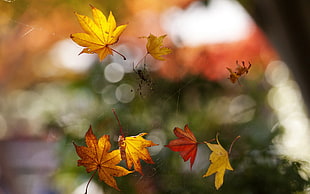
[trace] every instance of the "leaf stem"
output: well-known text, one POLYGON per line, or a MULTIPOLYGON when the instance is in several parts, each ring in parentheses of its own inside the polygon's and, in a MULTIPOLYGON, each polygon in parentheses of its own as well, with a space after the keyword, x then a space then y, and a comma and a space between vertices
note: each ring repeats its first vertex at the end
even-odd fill
POLYGON ((217 139, 213 138, 207 141, 204 141, 208 143, 216 141, 216 140, 217 139))
POLYGON ((138 62, 134 67, 135 69, 142 61, 143 59, 145 64, 146 59, 146 56, 150 53, 147 52, 138 62))
POLYGON ((87 194, 88 187, 91 181, 96 173, 98 169, 99 168, 97 168, 92 175, 89 180, 86 186, 85 194, 87 194))
POLYGON ((126 57, 122 54, 116 50, 112 48, 111 49, 111 50, 118 54, 122 57, 123 57, 124 60, 126 60, 126 57))
POLYGON ((229 155, 231 152, 232 148, 234 144, 241 136, 240 135, 236 137, 232 142, 229 149, 229 155))
POLYGON ((117 114, 114 108, 113 107, 112 111, 118 123, 120 130, 120 135, 124 137, 123 128, 122 130, 122 125, 121 125, 117 114))

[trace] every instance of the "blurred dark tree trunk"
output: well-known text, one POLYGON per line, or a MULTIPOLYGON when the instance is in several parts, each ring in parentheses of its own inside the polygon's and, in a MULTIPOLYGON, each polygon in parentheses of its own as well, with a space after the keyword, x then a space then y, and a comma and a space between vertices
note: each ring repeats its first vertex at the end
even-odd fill
POLYGON ((295 78, 301 88, 302 94, 308 109, 308 114, 310 109, 310 0, 244 0, 239 0, 249 12, 257 23, 265 33, 278 52, 281 58, 289 67, 292 71, 295 78))

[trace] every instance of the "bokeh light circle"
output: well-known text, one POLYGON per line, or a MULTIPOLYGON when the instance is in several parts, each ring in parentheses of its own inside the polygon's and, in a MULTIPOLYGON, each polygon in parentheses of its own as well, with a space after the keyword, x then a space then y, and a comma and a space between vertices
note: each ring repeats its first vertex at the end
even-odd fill
POLYGON ((123 103, 128 103, 132 101, 134 99, 135 95, 134 89, 131 85, 127 84, 122 84, 116 88, 115 95, 117 100, 123 103))
POLYGON ((102 95, 102 99, 104 103, 112 105, 112 104, 116 104, 117 103, 117 99, 115 98, 115 94, 116 86, 112 85, 108 85, 104 88, 103 89, 101 93, 102 95))
POLYGON ((123 77, 125 72, 123 66, 118 63, 112 62, 114 63, 111 63, 105 67, 104 72, 105 79, 110 82, 113 83, 119 82, 123 77))

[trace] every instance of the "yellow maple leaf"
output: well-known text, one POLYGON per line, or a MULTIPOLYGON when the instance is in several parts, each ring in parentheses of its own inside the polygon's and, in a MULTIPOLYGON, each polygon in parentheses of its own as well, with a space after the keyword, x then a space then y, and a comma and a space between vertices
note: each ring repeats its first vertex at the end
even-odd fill
POLYGON ((151 33, 148 37, 144 37, 142 38, 147 38, 148 41, 146 46, 148 54, 149 54, 156 59, 160 60, 164 60, 164 57, 163 59, 162 55, 166 55, 172 52, 172 50, 166 47, 163 47, 163 39, 167 36, 165 35, 164 35, 157 37, 152 34, 151 33))
MULTIPOLYGON (((117 184, 114 177, 119 177, 127 175, 128 173, 132 173, 134 171, 129 171, 122 167, 116 165, 122 160, 120 155, 120 151, 119 149, 109 152, 111 145, 109 139, 109 135, 103 135, 98 141, 92 130, 91 126, 85 135, 85 139, 87 147, 83 146, 79 146, 74 143, 75 148, 78 155, 81 159, 78 162, 78 166, 84 166, 88 173, 93 171, 98 172, 99 179, 103 181, 110 186, 118 190, 117 184)), ((86 194, 87 192, 87 186, 86 188, 86 194)))
POLYGON ((217 144, 213 144, 206 142, 205 142, 212 152, 210 155, 210 159, 211 163, 207 171, 203 176, 204 177, 210 176, 211 175, 215 173, 215 188, 218 190, 222 185, 224 181, 224 176, 226 169, 232 171, 233 169, 229 161, 228 153, 221 145, 218 139, 218 134, 216 137, 217 144))
POLYGON ((141 133, 136 136, 131 136, 127 137, 121 136, 119 138, 119 145, 122 159, 126 161, 127 166, 130 170, 134 165, 134 169, 138 172, 143 175, 140 159, 143 160, 148 163, 153 164, 154 164, 154 162, 151 157, 146 147, 149 147, 158 145, 149 140, 144 139, 143 136, 147 135, 147 133, 141 133))
POLYGON ((83 53, 97 53, 101 61, 109 54, 113 55, 112 51, 113 51, 121 55, 125 60, 126 58, 118 52, 108 46, 115 44, 118 41, 119 37, 128 25, 123 25, 116 27, 116 21, 111 11, 107 20, 104 14, 98 9, 90 5, 92 9, 93 20, 87 16, 82 15, 75 13, 80 24, 85 33, 75 33, 70 35, 70 38, 75 42, 81 46, 85 47, 80 54, 83 53))

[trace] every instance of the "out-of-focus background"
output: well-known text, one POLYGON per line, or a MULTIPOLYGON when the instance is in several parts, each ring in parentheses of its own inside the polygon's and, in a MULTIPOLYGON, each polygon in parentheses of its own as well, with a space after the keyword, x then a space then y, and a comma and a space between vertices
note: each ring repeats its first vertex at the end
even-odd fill
MULTIPOLYGON (((188 0, 138 0, 70 1, 0 0, 0 194, 43 194, 84 193, 85 186, 90 176, 83 167, 77 167, 78 157, 72 144, 85 145, 84 136, 89 126, 92 126, 97 137, 107 134, 111 135, 112 147, 116 150, 119 129, 111 109, 115 108, 126 135, 136 135, 141 132, 148 132, 147 138, 161 145, 149 149, 155 164, 143 164, 144 177, 136 173, 115 179, 123 193, 234 193, 254 194, 271 193, 308 193, 310 172, 309 89, 310 6, 307 0, 288 1, 266 0, 210 0, 206 1, 188 0), (109 56, 101 63, 95 54, 79 54, 82 48, 69 39, 70 33, 83 32, 73 12, 91 16, 90 3, 107 14, 112 10, 118 25, 128 24, 118 43, 112 47, 128 57, 125 62, 119 55, 109 56), (192 171, 188 162, 184 163, 180 155, 164 147, 170 140, 175 139, 173 127, 183 128, 187 123, 200 142, 211 139, 219 132, 222 145, 227 149, 235 136, 242 136, 234 145, 230 158, 234 171, 226 171, 223 187, 216 191, 214 187, 214 176, 202 178, 208 167, 210 150, 201 144, 192 171), (163 44, 172 49, 173 53, 165 57, 166 61, 157 61, 148 56, 145 61, 145 67, 140 64, 136 68, 141 70, 148 82, 143 81, 132 67, 144 56, 146 40, 140 38, 151 33, 157 36, 167 34, 163 44), (230 83, 227 67, 234 69, 237 61, 251 62, 252 66, 248 74, 240 79, 240 85, 230 83)), ((89 187, 89 193, 119 193, 95 177, 89 187)))

